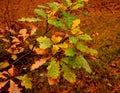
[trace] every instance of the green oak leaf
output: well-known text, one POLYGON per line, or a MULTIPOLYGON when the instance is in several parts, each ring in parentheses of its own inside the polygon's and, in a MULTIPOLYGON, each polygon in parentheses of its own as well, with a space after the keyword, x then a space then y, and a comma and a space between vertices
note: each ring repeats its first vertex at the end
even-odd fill
POLYGON ((92 40, 92 39, 89 35, 85 34, 81 34, 83 35, 79 35, 78 38, 82 40, 92 40))
POLYGON ((38 36, 37 40, 39 43, 39 47, 42 49, 50 48, 52 44, 52 42, 49 37, 48 39, 46 36, 42 37, 43 36, 39 37, 38 36))
POLYGON ((48 3, 48 4, 53 10, 57 10, 61 8, 61 6, 56 2, 51 2, 53 3, 48 3))
POLYGON ((81 55, 80 56, 81 62, 83 63, 82 67, 87 71, 85 72, 92 73, 92 71, 88 63, 85 58, 81 55))
POLYGON ((87 52, 88 47, 81 42, 77 42, 76 47, 76 48, 82 52, 87 52))
POLYGON ((35 9, 34 12, 41 16, 45 19, 46 19, 46 12, 45 14, 44 10, 40 9, 35 9))
POLYGON ((98 53, 98 51, 94 49, 90 48, 88 48, 88 53, 89 53, 94 56, 96 56, 98 53))
POLYGON ((63 22, 67 28, 71 29, 71 27, 73 23, 74 20, 79 19, 77 17, 65 11, 62 11, 62 13, 63 17, 60 19, 62 23, 63 22))
POLYGON ((84 63, 80 56, 76 56, 78 57, 68 57, 62 58, 62 61, 66 63, 66 64, 70 64, 73 68, 81 68, 82 67, 84 63))
POLYGON ((61 28, 65 30, 66 30, 65 23, 64 25, 61 21, 54 19, 50 19, 49 18, 48 23, 55 26, 56 27, 61 28))
POLYGON ((63 73, 64 71, 63 77, 68 81, 71 83, 77 82, 76 81, 76 75, 75 74, 68 66, 61 62, 62 68, 63 73))
POLYGON ((54 58, 53 59, 52 57, 49 65, 47 69, 48 69, 48 76, 49 76, 55 79, 58 78, 58 77, 60 74, 59 68, 60 69, 57 63, 54 58))
POLYGON ((30 78, 25 74, 24 76, 17 76, 16 78, 20 80, 21 80, 21 85, 25 87, 27 89, 32 89, 32 83, 30 78))
POLYGON ((37 18, 26 18, 22 17, 21 19, 18 19, 18 21, 21 21, 26 22, 24 21, 29 22, 36 22, 43 21, 41 19, 37 18))
POLYGON ((77 38, 73 36, 69 37, 70 44, 71 43, 76 44, 77 42, 77 38))
POLYGON ((67 6, 71 6, 72 4, 71 0, 62 0, 63 3, 67 6))
POLYGON ((71 10, 76 10, 85 6, 83 5, 86 3, 82 2, 75 2, 72 7, 71 10))
POLYGON ((72 56, 73 57, 76 53, 75 49, 70 47, 68 47, 65 51, 65 55, 68 56, 72 56))

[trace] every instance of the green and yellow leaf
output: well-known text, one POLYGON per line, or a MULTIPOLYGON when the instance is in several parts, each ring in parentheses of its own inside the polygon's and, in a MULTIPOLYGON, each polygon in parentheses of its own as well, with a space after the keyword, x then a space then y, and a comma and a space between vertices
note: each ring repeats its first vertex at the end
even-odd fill
POLYGON ((87 52, 88 47, 81 42, 77 42, 76 47, 76 48, 82 52, 87 52))
POLYGON ((49 65, 47 69, 48 69, 48 76, 49 76, 54 79, 57 79, 58 78, 60 74, 60 70, 58 69, 60 69, 58 64, 57 63, 54 58, 51 58, 50 64, 49 65))
POLYGON ((65 42, 57 45, 61 48, 68 48, 68 44, 65 42))
POLYGON ((92 40, 92 39, 89 35, 85 34, 81 34, 83 35, 79 35, 78 38, 82 40, 92 40))
POLYGON ((69 38, 69 42, 75 44, 77 43, 77 38, 74 36, 70 36, 69 38))
POLYGON ((68 81, 71 83, 72 83, 76 82, 76 76, 74 72, 73 74, 73 72, 68 66, 63 63, 61 63, 62 67, 62 71, 64 72, 63 77, 68 81))
POLYGON ((73 5, 75 5, 70 9, 72 10, 76 10, 80 8, 83 8, 84 6, 84 2, 80 2, 80 3, 75 2, 73 5))
POLYGON ((67 28, 70 29, 71 29, 71 27, 73 23, 74 20, 79 19, 77 17, 65 11, 62 11, 62 15, 63 15, 62 19, 60 19, 62 23, 64 23, 67 28))
POLYGON ((1 70, 8 67, 9 66, 11 65, 9 63, 6 59, 4 62, 0 62, 0 70, 1 70))
POLYGON ((48 23, 55 26, 56 27, 61 28, 65 30, 66 30, 65 24, 64 24, 60 21, 56 19, 50 19, 49 18, 48 23))
POLYGON ((78 25, 79 27, 80 21, 80 19, 77 19, 73 21, 72 28, 70 29, 75 29, 78 25))
POLYGON ((53 55, 57 53, 59 49, 59 46, 57 45, 53 45, 52 49, 52 53, 53 55))
POLYGON ((92 71, 88 63, 85 58, 81 55, 80 58, 82 63, 83 63, 82 67, 87 71, 85 72, 92 73, 92 71))
POLYGON ((98 53, 98 51, 94 49, 90 48, 88 48, 88 53, 92 55, 92 56, 96 56, 98 53))
POLYGON ((72 56, 73 57, 76 53, 75 49, 70 47, 68 47, 65 51, 65 55, 68 56, 72 56))
POLYGON ((72 4, 71 0, 62 0, 63 3, 67 6, 71 6, 72 4))
POLYGON ((32 89, 32 83, 30 78, 25 74, 24 76, 17 76, 16 78, 20 80, 21 80, 21 85, 25 87, 27 89, 32 89))
POLYGON ((34 10, 35 12, 36 13, 41 16, 45 19, 46 19, 46 14, 44 10, 40 9, 36 9, 34 10))
POLYGON ((22 17, 21 19, 18 19, 18 21, 29 22, 36 22, 43 21, 41 19, 37 18, 26 18, 22 17))
POLYGON ((39 47, 42 49, 46 49, 51 47, 52 43, 52 42, 49 37, 48 39, 46 36, 42 37, 43 36, 39 37, 38 36, 37 40, 39 43, 39 47))

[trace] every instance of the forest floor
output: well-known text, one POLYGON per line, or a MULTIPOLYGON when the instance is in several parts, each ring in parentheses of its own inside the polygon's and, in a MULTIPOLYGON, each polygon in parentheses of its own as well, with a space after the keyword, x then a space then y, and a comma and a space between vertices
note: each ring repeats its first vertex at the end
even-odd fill
MULTIPOLYGON (((80 15, 81 23, 81 30, 87 33, 88 34, 90 34, 93 39, 92 43, 91 41, 91 46, 97 50, 98 54, 97 59, 88 61, 93 71, 94 72, 90 75, 80 71, 78 72, 77 83, 73 84, 69 84, 68 82, 64 80, 59 80, 62 81, 58 84, 50 87, 46 80, 46 77, 39 77, 39 80, 37 79, 34 80, 34 89, 31 91, 27 91, 24 93, 120 93, 120 0, 89 0, 89 2, 84 9, 85 11, 89 13, 89 15, 87 16, 80 15), (36 85, 36 82, 40 82, 38 83, 36 85), (40 92, 35 92, 35 91, 39 91, 40 92)), ((21 25, 16 20, 22 17, 30 17, 35 16, 34 12, 33 11, 37 6, 39 4, 45 4, 50 1, 56 1, 54 0, 35 0, 37 1, 31 0, 13 0, 9 2, 6 1, 8 0, 0 0, 0 28, 4 28, 13 26, 14 27, 18 27, 18 29, 21 25)), ((20 71, 18 70, 22 68, 27 64, 28 66, 28 63, 24 63, 17 65, 18 69, 16 70, 20 71), (19 66, 22 65, 24 66, 19 66)), ((26 58, 22 60, 20 61, 27 60, 30 58, 26 58)), ((5 56, 1 55, 0 60, 5 56)), ((1 90, 0 93, 4 93, 1 90)), ((31 56, 32 55, 28 56, 31 57, 31 56)))

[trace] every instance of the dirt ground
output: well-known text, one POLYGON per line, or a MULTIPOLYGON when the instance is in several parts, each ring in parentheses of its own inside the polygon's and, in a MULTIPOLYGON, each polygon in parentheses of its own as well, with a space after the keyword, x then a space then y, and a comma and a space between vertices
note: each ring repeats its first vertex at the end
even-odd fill
MULTIPOLYGON (((120 0, 89 0, 89 3, 85 6, 84 10, 88 12, 90 16, 85 17, 87 16, 80 15, 81 23, 81 29, 92 36, 93 37, 93 41, 91 44, 94 48, 98 50, 99 54, 97 60, 89 62, 93 70, 93 75, 86 75, 82 73, 83 76, 78 77, 78 82, 74 85, 66 84, 62 83, 58 86, 49 87, 48 89, 42 87, 45 87, 45 84, 39 86, 38 90, 39 89, 43 88, 40 93, 61 93, 60 91, 64 92, 62 93, 120 93, 120 0), (67 91, 69 88, 70 92, 67 91), (46 92, 43 91, 46 90, 46 92)), ((39 4, 47 4, 47 2, 58 1, 59 3, 59 0, 0 0, 0 28, 4 28, 7 26, 15 26, 20 24, 16 21, 20 18, 23 17, 32 17, 36 16, 33 11, 39 4)), ((27 92, 30 93, 32 92, 27 92)))

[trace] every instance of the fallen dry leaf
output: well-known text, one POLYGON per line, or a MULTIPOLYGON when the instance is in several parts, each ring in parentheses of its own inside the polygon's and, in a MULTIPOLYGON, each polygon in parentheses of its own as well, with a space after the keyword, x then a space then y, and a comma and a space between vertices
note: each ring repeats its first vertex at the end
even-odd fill
POLYGON ((13 38, 12 43, 20 43, 21 42, 18 38, 14 37, 13 36, 12 40, 13 38))
POLYGON ((27 34, 27 29, 21 29, 19 32, 19 34, 23 36, 23 40, 25 41, 29 36, 28 32, 27 34))
POLYGON ((36 61, 36 59, 33 61, 36 63, 32 64, 31 69, 32 70, 34 70, 46 63, 46 61, 51 57, 45 57, 47 58, 42 58, 38 60, 38 58, 36 61))
POLYGON ((8 30, 11 34, 15 35, 16 34, 15 30, 11 29, 9 30, 8 30))
POLYGON ((8 82, 10 80, 8 80, 4 82, 0 82, 0 89, 5 86, 8 82))
POLYGON ((11 57, 14 61, 15 60, 17 59, 17 55, 11 55, 11 57))
POLYGON ((3 72, 0 72, 0 79, 3 78, 1 79, 6 79, 6 77, 5 77, 3 72))
POLYGON ((34 51, 39 55, 48 54, 48 51, 46 49, 34 48, 34 51))
POLYGON ((9 64, 8 60, 4 60, 3 62, 0 62, 0 70, 5 68, 11 65, 9 64))
POLYGON ((37 27, 33 26, 35 25, 30 25, 31 30, 30 35, 34 35, 37 30, 37 27))
POLYGON ((21 90, 20 92, 21 88, 17 87, 19 85, 15 84, 11 79, 10 81, 10 88, 8 89, 9 93, 21 93, 21 90))
POLYGON ((48 81, 49 85, 53 85, 57 83, 58 81, 59 83, 59 79, 54 79, 50 77, 48 77, 48 81))
POLYGON ((60 36, 52 35, 52 36, 51 40, 55 43, 59 43, 62 39, 62 37, 60 36))
POLYGON ((12 66, 8 71, 10 75, 10 76, 14 76, 14 65, 12 65, 12 66))
POLYGON ((19 47, 20 43, 16 43, 14 44, 10 47, 11 48, 6 49, 6 51, 12 54, 18 54, 24 51, 24 48, 20 46, 19 47))

